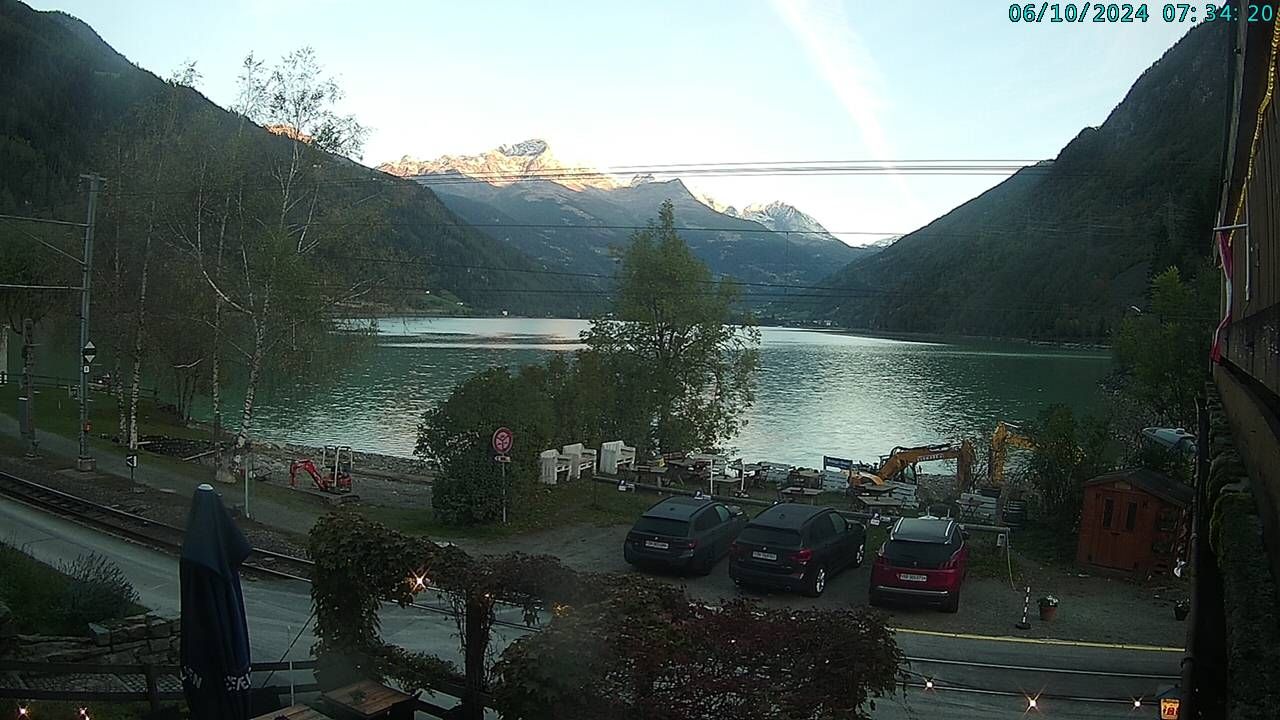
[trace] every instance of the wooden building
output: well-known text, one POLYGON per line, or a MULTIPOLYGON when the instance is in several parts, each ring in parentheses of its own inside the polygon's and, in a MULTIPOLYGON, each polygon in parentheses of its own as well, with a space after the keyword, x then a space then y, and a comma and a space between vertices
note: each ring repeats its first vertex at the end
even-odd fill
POLYGON ((1266 17, 1259 17, 1263 3, 1233 0, 1235 41, 1231 57, 1233 101, 1228 120, 1219 205, 1212 243, 1222 276, 1221 315, 1212 348, 1212 379, 1198 412, 1195 506, 1191 536, 1191 606, 1181 684, 1180 720, 1216 720, 1220 718, 1280 718, 1280 600, 1280 312, 1280 104, 1280 26, 1269 2, 1266 17))
POLYGON ((1192 488, 1159 472, 1143 468, 1136 468, 1101 475, 1085 483, 1076 562, 1082 567, 1144 578, 1154 573, 1167 573, 1171 571, 1183 536, 1193 495, 1192 488))

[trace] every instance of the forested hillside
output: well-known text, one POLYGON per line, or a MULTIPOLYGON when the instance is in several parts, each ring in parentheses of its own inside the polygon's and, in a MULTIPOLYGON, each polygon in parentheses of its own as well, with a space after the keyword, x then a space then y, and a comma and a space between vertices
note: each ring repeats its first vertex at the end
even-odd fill
MULTIPOLYGON (((121 177, 111 177, 110 165, 137 143, 145 115, 161 103, 176 103, 173 119, 177 131, 170 134, 171 166, 194 161, 193 146, 200 145, 207 156, 227 151, 234 135, 248 144, 243 154, 264 159, 288 154, 292 141, 252 125, 246 132, 239 116, 217 107, 192 88, 171 85, 122 57, 79 20, 60 12, 38 12, 15 0, 0 0, 0 131, 0 212, 80 220, 84 211, 84 191, 76 186, 78 174, 93 171, 107 176, 106 193, 120 192, 121 177)), ((321 200, 335 208, 360 205, 359 219, 345 219, 349 233, 361 235, 360 246, 380 259, 377 265, 353 266, 349 259, 333 260, 328 269, 336 278, 378 266, 377 278, 394 279, 402 300, 413 304, 416 287, 450 293, 475 308, 494 310, 518 307, 524 313, 577 313, 591 310, 592 295, 546 292, 579 287, 578 281, 559 278, 551 284, 528 257, 467 226, 429 190, 328 154, 322 160, 321 200), (388 258, 410 260, 412 264, 388 264, 388 258)), ((325 247, 322 254, 347 258, 339 243, 325 247)), ((265 192, 268 175, 248 190, 265 192)), ((8 226, 1 233, 17 232, 8 226)))
POLYGON ((1229 98, 1230 24, 1217 21, 1196 27, 1141 76, 1100 128, 1086 128, 1053 160, 1025 170, 869 258, 854 261, 830 279, 832 299, 818 314, 847 326, 877 330, 1067 339, 1104 339, 1130 305, 1143 306, 1150 278, 1173 265, 1187 277, 1199 272, 1209 251, 1229 98))

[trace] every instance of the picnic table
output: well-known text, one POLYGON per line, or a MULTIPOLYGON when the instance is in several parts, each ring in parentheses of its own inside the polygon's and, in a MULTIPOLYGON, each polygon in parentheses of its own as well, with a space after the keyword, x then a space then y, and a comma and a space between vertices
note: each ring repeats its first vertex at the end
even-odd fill
POLYGON ((376 718, 386 718, 390 720, 412 720, 415 713, 415 697, 372 680, 364 680, 335 690, 323 693, 322 697, 339 712, 341 716, 369 720, 376 718))
POLYGON ((888 511, 891 513, 902 510, 903 503, 898 499, 885 496, 861 495, 856 495, 853 499, 865 509, 869 511, 888 511))
POLYGON ((812 505, 815 498, 823 492, 820 488, 813 488, 794 486, 780 490, 778 494, 793 497, 807 498, 812 505))
POLYGON ((332 720, 329 717, 308 706, 299 704, 295 704, 286 708, 266 713, 251 719, 253 720, 332 720))

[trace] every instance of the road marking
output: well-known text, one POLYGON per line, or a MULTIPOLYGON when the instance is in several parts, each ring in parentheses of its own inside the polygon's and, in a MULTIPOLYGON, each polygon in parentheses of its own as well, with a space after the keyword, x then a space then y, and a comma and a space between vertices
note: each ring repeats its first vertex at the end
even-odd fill
POLYGON ((927 664, 937 664, 1030 672, 1073 675, 1082 675, 1117 678, 1148 679, 1171 681, 1178 681, 1181 676, 1175 675, 1117 672, 1065 668, 1025 666, 921 657, 906 656, 903 658, 909 662, 927 664))
POLYGON ((1009 636, 995 636, 965 633, 934 631, 889 627, 895 633, 974 640, 994 641, 1029 644, 1051 645, 1108 649, 1117 649, 1141 651, 1184 653, 1185 648, 1136 644, 1110 643, 1065 640, 1049 638, 1025 638, 1009 636))

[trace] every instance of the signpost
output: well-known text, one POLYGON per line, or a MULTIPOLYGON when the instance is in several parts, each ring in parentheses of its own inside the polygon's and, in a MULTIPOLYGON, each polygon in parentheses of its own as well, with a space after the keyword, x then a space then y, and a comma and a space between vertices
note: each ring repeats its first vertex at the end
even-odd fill
POLYGON ((125 460, 130 472, 130 476, 131 484, 134 480, 134 472, 138 464, 138 457, 136 453, 133 453, 126 455, 125 460))
MULTIPOLYGON (((77 461, 77 466, 80 471, 92 471, 95 464, 93 458, 89 456, 88 447, 88 435, 90 431, 90 426, 88 418, 88 379, 92 364, 97 354, 97 349, 93 342, 87 339, 87 319, 82 324, 81 331, 83 342, 81 350, 82 362, 79 386, 80 420, 81 431, 79 439, 79 453, 77 461)), ((87 318, 87 310, 82 310, 85 314, 87 318)))
POLYGON ((507 524, 507 485, 505 467, 511 460, 508 454, 513 446, 514 438, 513 433, 509 428, 501 427, 494 432, 491 441, 491 445, 495 455, 495 460, 499 463, 502 475, 501 479, 502 487, 502 523, 507 524))

